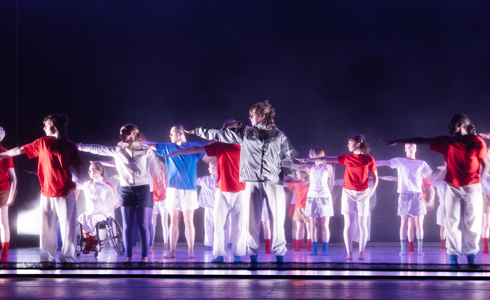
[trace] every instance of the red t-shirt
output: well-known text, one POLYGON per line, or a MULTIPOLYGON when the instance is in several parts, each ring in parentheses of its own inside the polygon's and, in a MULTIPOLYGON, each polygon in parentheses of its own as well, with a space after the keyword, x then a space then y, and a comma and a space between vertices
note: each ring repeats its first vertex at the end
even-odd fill
POLYGON ((304 181, 292 181, 287 183, 287 188, 289 189, 293 189, 296 195, 297 200, 296 203, 296 207, 301 208, 305 208, 307 199, 307 195, 309 188, 310 184, 304 181))
POLYGON ((348 190, 365 191, 369 186, 368 175, 369 171, 377 171, 374 158, 372 156, 364 154, 353 154, 342 155, 338 156, 339 164, 345 165, 346 167, 344 175, 344 181, 343 188, 348 190))
POLYGON ((240 151, 241 147, 240 145, 223 143, 219 142, 215 142, 208 145, 204 146, 207 155, 217 157, 217 170, 218 176, 217 185, 220 191, 235 193, 245 190, 245 183, 240 182, 239 179, 240 151))
MULTIPOLYGON (((0 191, 10 190, 10 185, 8 171, 9 168, 14 168, 13 160, 12 157, 8 157, 0 160, 0 191)), ((3 152, 7 151, 7 149, 1 146, 0 147, 0 153, 3 152)))
POLYGON ((29 144, 22 146, 29 158, 39 157, 38 166, 38 174, 41 186, 41 194, 46 197, 62 197, 67 195, 77 187, 72 180, 72 176, 70 170, 71 167, 79 167, 83 164, 76 145, 69 140, 66 145, 60 146, 55 138, 51 137, 43 137, 29 144))
POLYGON ((428 188, 432 186, 432 185, 429 179, 427 178, 423 178, 422 185, 422 191, 423 201, 426 201, 426 191, 425 193, 426 188, 428 188))
POLYGON ((474 135, 469 134, 461 137, 455 136, 441 136, 430 138, 430 150, 441 153, 445 158, 447 165, 447 172, 444 180, 448 183, 456 187, 466 186, 479 183, 481 182, 480 177, 480 166, 482 158, 487 158, 486 144, 482 139, 474 135))
POLYGON ((162 187, 162 189, 159 189, 158 186, 159 186, 154 180, 153 182, 153 201, 156 202, 162 201, 166 199, 166 190, 163 185, 159 185, 162 187))

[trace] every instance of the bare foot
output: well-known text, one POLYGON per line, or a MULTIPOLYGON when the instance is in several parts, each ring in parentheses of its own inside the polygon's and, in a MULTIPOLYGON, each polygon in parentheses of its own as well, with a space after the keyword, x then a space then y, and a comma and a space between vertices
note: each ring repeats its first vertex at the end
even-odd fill
POLYGON ((134 246, 132 249, 132 254, 135 254, 136 253, 136 249, 134 246))
POLYGON ((168 243, 164 243, 163 250, 168 250, 168 243))
POLYGON ((364 260, 363 251, 360 251, 359 254, 358 260, 364 260))
POLYGON ((132 261, 132 257, 127 257, 126 263, 131 263, 132 261))
POLYGON ((172 259, 176 257, 175 252, 171 252, 173 251, 169 252, 168 254, 163 256, 163 259, 172 259))
POLYGON ((189 252, 188 255, 188 259, 196 259, 197 258, 194 254, 193 252, 189 252))
POLYGON ((145 263, 149 262, 148 261, 148 257, 142 257, 140 262, 145 263))
POLYGON ((151 254, 153 253, 153 245, 151 246, 149 246, 149 250, 148 253, 151 254))
POLYGON ((352 260, 352 252, 348 252, 347 255, 346 259, 344 260, 352 260))

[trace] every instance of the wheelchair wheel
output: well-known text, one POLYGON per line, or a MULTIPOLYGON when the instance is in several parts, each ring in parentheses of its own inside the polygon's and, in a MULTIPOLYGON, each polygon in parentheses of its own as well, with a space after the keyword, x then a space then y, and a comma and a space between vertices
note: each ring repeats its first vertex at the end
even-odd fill
POLYGON ((111 241, 111 243, 114 249, 119 256, 123 256, 125 252, 125 250, 123 240, 123 232, 121 227, 119 223, 113 218, 109 218, 107 219, 108 227, 108 231, 111 241))
POLYGON ((82 224, 78 223, 78 228, 79 226, 77 233, 76 253, 77 257, 80 257, 80 255, 82 251, 83 237, 82 224))

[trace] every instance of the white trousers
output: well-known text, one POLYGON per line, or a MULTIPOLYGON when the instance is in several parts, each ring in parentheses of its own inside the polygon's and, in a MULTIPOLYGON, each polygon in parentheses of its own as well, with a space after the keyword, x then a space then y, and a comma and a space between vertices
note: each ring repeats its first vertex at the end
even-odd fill
POLYGON ((214 214, 214 222, 215 226, 214 235, 213 255, 218 256, 226 256, 226 245, 230 242, 232 243, 232 247, 231 251, 234 256, 242 256, 246 254, 247 232, 247 222, 249 215, 250 204, 245 192, 243 191, 237 193, 223 192, 218 189, 216 191, 215 204, 213 212, 214 214))
POLYGON ((63 245, 60 256, 60 262, 76 263, 75 252, 75 246, 77 238, 77 214, 75 193, 72 192, 64 197, 47 197, 41 196, 40 206, 41 210, 40 227, 40 262, 55 262, 55 257, 57 245, 56 229, 58 218, 60 222, 60 228, 63 245))
POLYGON ((96 224, 99 222, 106 220, 106 218, 104 214, 93 214, 89 212, 85 212, 78 217, 78 222, 82 223, 82 228, 83 232, 87 233, 91 236, 96 236, 96 224))
POLYGON ((245 192, 247 197, 250 201, 249 234, 247 240, 247 244, 250 255, 257 255, 260 248, 260 241, 259 237, 263 204, 267 207, 271 228, 272 239, 271 244, 271 251, 277 256, 284 256, 287 251, 284 227, 286 211, 286 206, 285 193, 283 187, 284 186, 261 182, 247 182, 245 192))
POLYGON ((452 255, 466 256, 478 254, 479 249, 479 243, 482 227, 482 209, 483 204, 481 184, 476 184, 460 187, 455 187, 448 184, 446 188, 445 199, 446 216, 445 221, 447 254, 452 255))
POLYGON ((214 237, 215 225, 213 213, 213 208, 205 207, 205 211, 204 226, 205 232, 204 245, 207 246, 212 246, 214 243, 214 237))

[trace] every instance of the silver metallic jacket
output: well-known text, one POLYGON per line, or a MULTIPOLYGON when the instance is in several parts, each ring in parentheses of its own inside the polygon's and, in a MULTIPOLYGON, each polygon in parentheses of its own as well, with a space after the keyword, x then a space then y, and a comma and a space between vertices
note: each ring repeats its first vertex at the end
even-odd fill
POLYGON ((292 163, 292 155, 295 152, 288 139, 282 131, 272 129, 268 131, 265 126, 259 124, 255 127, 250 127, 226 129, 220 129, 200 127, 196 128, 196 135, 202 138, 210 140, 217 140, 221 142, 241 145, 239 178, 240 182, 264 182, 281 185, 283 184, 284 177, 284 173, 281 167, 281 161, 292 163))

